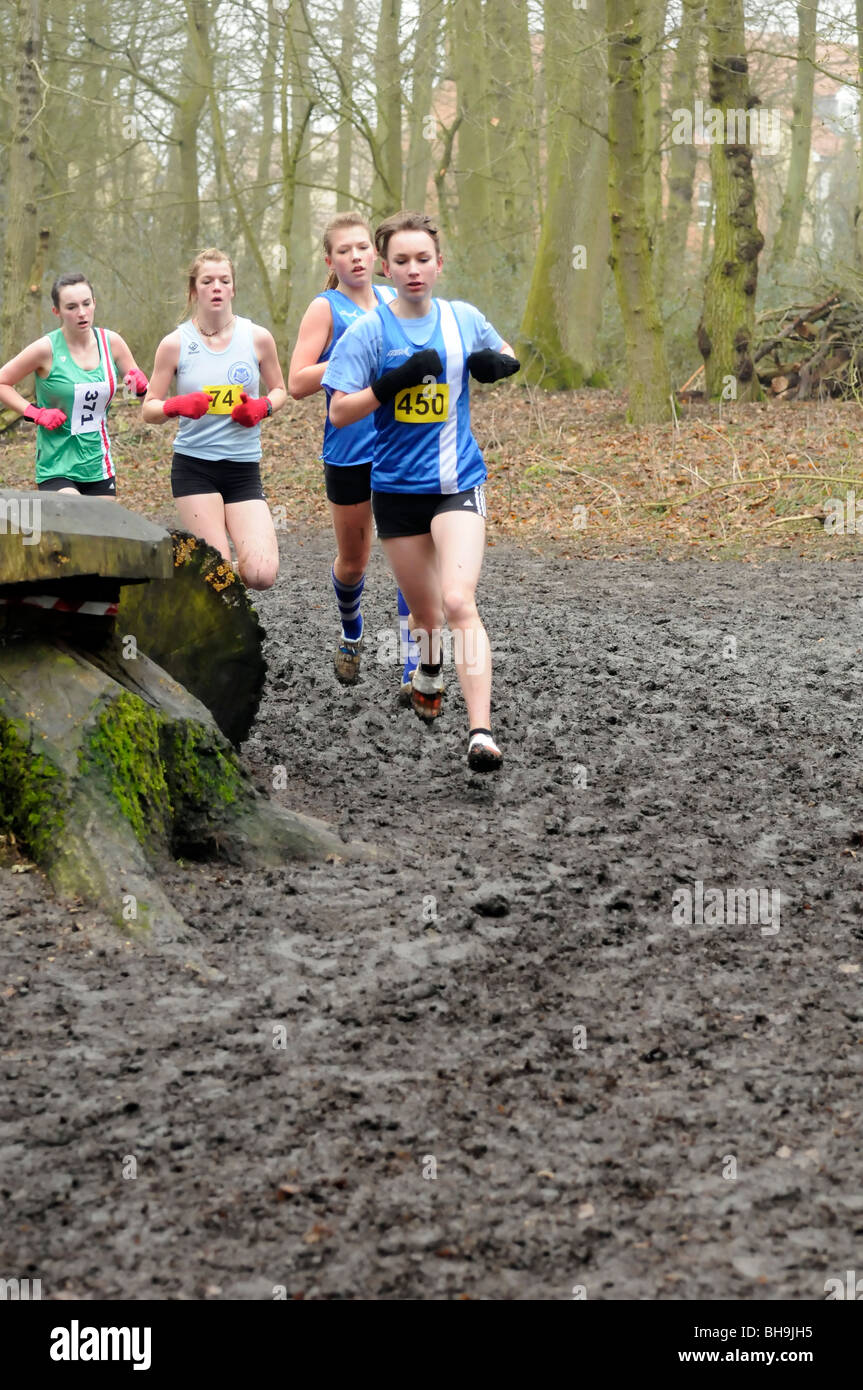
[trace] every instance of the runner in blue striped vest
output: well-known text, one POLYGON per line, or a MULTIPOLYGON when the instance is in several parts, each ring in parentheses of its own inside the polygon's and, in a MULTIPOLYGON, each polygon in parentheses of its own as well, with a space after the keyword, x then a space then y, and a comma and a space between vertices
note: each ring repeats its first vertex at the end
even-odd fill
MULTIPOLYGON (((370 479, 375 427, 371 416, 346 429, 336 430, 329 417, 330 390, 325 388, 327 405, 322 456, 325 484, 337 546, 331 577, 341 620, 341 633, 334 657, 335 675, 342 684, 354 685, 359 677, 363 632, 361 601, 373 535, 370 479)), ((337 213, 323 233, 325 260, 330 272, 325 289, 312 301, 301 322, 289 370, 288 387, 293 399, 300 400, 322 389, 322 377, 336 344, 350 325, 395 294, 394 289, 372 285, 372 275, 376 256, 370 226, 357 212, 337 213)), ((417 657, 408 640, 408 606, 399 591, 398 606, 403 667, 402 698, 410 701, 411 680, 417 657)))
POLYGON ((374 236, 386 273, 392 280, 398 296, 352 325, 341 338, 323 375, 323 386, 331 388, 330 417, 336 427, 350 426, 374 413, 377 430, 372 468, 372 506, 379 535, 405 599, 422 653, 412 684, 411 704, 421 718, 431 721, 441 713, 443 689, 441 631, 445 618, 452 632, 454 659, 468 711, 468 765, 475 771, 497 770, 504 760, 491 732, 491 658, 488 638, 474 600, 485 544, 485 464, 470 428, 469 376, 488 383, 519 370, 511 348, 473 305, 432 298, 442 265, 437 227, 424 213, 401 212, 381 223, 374 236))

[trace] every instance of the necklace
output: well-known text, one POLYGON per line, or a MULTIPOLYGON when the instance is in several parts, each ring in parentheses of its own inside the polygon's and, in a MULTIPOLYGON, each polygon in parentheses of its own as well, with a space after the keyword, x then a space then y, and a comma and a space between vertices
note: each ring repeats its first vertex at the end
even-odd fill
POLYGON ((203 330, 196 318, 193 322, 198 331, 202 336, 209 337, 213 337, 226 330, 235 320, 236 316, 232 316, 230 320, 225 325, 210 332, 203 330))

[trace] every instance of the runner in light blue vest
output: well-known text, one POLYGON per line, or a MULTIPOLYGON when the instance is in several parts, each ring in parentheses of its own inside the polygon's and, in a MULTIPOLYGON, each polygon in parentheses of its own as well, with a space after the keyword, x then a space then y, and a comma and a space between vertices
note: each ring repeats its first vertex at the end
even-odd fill
POLYGON ((182 525, 218 549, 230 565, 233 541, 240 578, 251 589, 269 589, 278 574, 278 545, 270 509, 264 495, 260 476, 261 422, 285 406, 287 395, 273 335, 262 327, 234 314, 235 275, 232 261, 223 252, 211 248, 198 254, 189 270, 187 307, 193 315, 159 343, 143 414, 149 424, 179 418, 171 475, 172 491, 182 525), (175 374, 178 395, 168 395, 175 374), (261 378, 268 394, 259 396, 261 378))
MULTIPOLYGON (((330 571, 341 622, 341 633, 334 657, 335 675, 342 684, 351 685, 358 681, 363 640, 361 601, 373 535, 370 479, 375 429, 371 416, 346 429, 335 429, 329 417, 330 390, 325 388, 327 404, 322 456, 326 489, 337 545, 337 555, 330 571)), ((320 390, 323 373, 335 347, 345 331, 371 309, 395 296, 393 288, 372 285, 375 252, 370 225, 357 213, 341 213, 333 218, 323 233, 325 260, 330 272, 326 287, 312 302, 301 321, 287 381, 293 398, 300 400, 320 390)), ((410 701, 411 679, 418 655, 408 635, 408 606, 399 590, 398 597, 401 658, 403 662, 402 700, 410 701)))
POLYGON ((331 390, 330 417, 336 427, 350 426, 374 413, 377 430, 372 468, 372 505, 379 535, 405 599, 421 646, 421 660, 412 680, 411 702, 418 716, 429 721, 441 714, 443 692, 441 632, 445 618, 453 636, 453 654, 468 713, 468 765, 475 771, 497 771, 504 758, 491 733, 491 657, 488 639, 474 600, 485 545, 485 464, 470 429, 469 376, 489 383, 519 370, 512 349, 472 305, 433 299, 432 292, 443 266, 437 228, 425 213, 401 212, 381 223, 374 237, 385 269, 397 291, 397 298, 353 324, 337 344, 322 379, 331 390))

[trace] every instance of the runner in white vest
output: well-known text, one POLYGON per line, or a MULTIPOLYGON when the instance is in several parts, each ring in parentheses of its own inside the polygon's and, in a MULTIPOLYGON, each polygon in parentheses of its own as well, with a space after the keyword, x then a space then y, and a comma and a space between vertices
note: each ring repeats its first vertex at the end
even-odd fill
POLYGON ((211 248, 198 254, 189 270, 187 309, 192 315, 160 343, 142 413, 149 424, 180 418, 172 465, 172 491, 182 525, 218 549, 230 564, 230 541, 234 543, 240 577, 250 589, 269 589, 278 574, 278 547, 272 517, 263 492, 260 474, 261 421, 282 408, 288 397, 272 333, 233 312, 235 281, 233 263, 223 252, 211 248), (167 396, 175 375, 178 395, 167 396), (268 394, 259 396, 261 378, 268 394))

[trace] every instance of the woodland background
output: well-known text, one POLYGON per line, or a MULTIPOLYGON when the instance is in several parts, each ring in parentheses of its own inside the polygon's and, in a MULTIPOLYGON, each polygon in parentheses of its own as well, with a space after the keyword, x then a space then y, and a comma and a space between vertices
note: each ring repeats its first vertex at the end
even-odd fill
MULTIPOLYGON (((778 526, 772 538, 817 524, 825 496, 859 484, 863 299, 861 40, 863 0, 813 0, 801 5, 715 0, 208 0, 122 5, 115 1, 3 0, 0 4, 0 353, 4 360, 53 324, 48 291, 55 274, 82 268, 96 284, 99 320, 123 333, 147 372, 158 340, 184 313, 184 269, 196 249, 215 243, 236 259, 239 311, 273 328, 286 366, 299 317, 325 277, 319 235, 332 212, 352 206, 376 219, 403 205, 423 207, 440 220, 446 261, 441 293, 474 301, 516 347, 525 369, 512 383, 475 392, 477 431, 505 503, 494 524, 590 544, 605 531, 726 539, 736 531, 778 526), (723 140, 680 139, 680 112, 765 117, 776 139, 728 124, 723 140), (818 366, 802 402, 793 358, 814 338, 818 366), (836 294, 842 306, 787 336, 799 312, 836 294), (704 393, 693 405, 679 393, 687 382, 704 393), (784 335, 772 355, 763 356, 770 335, 784 335)), ((292 516, 322 516, 317 460, 321 402, 312 399, 280 417, 269 430, 269 495, 292 516)), ((143 426, 133 405, 115 411, 126 503, 146 510, 166 504, 167 433, 143 426)), ((12 485, 32 485, 32 439, 16 428, 3 442, 2 475, 12 485)))
POLYGON ((547 387, 633 383, 625 341, 648 377, 646 414, 659 414, 670 375, 677 385, 699 364, 698 322, 716 342, 710 395, 730 370, 746 396, 745 357, 732 343, 752 331, 752 314, 835 281, 853 287, 863 258, 860 160, 860 29, 863 0, 811 0, 799 6, 725 0, 544 0, 186 0, 182 3, 6 0, 0 7, 0 219, 4 244, 0 333, 4 358, 47 326, 47 288, 56 272, 82 267, 97 284, 100 318, 128 336, 143 363, 181 311, 183 266, 202 244, 220 245, 236 257, 241 311, 270 324, 286 353, 300 315, 322 279, 319 234, 331 212, 350 205, 379 218, 402 205, 424 207, 440 219, 447 257, 444 293, 476 301, 528 360, 528 378, 547 387), (707 109, 760 107, 779 116, 779 145, 675 143, 673 113, 698 101, 707 109))

